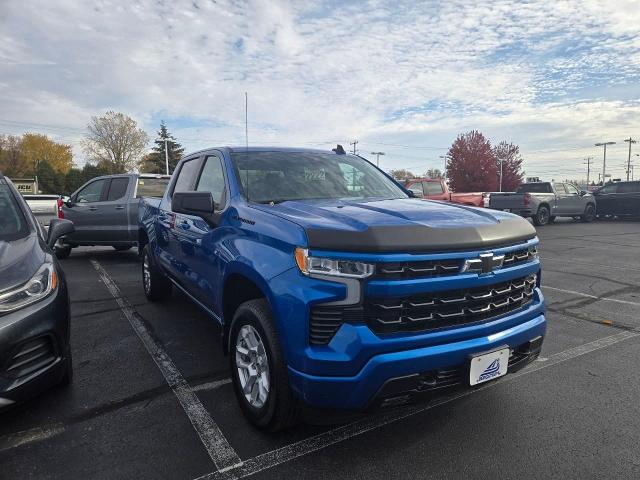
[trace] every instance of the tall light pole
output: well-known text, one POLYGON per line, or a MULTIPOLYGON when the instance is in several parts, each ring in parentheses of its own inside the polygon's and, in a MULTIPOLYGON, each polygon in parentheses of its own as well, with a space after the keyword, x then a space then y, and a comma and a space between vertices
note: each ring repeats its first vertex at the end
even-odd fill
POLYGON ((379 167, 379 158, 382 154, 383 157, 385 154, 385 152, 371 152, 372 155, 376 155, 376 166, 379 167))
POLYGON ((637 143, 635 139, 634 141, 630 136, 629 138, 624 140, 624 142, 628 142, 629 144, 628 160, 627 165, 627 176, 626 180, 629 181, 629 175, 631 160, 631 147, 633 143, 637 143))
POLYGON ((443 180, 445 177, 446 179, 446 174, 447 160, 446 156, 442 156, 442 154, 439 158, 444 160, 444 169, 442 175, 443 180))
POLYGON ((169 175, 169 171, 168 154, 168 150, 167 145, 168 139, 166 138, 164 139, 165 151, 165 160, 166 170, 166 174, 169 175))
POLYGON ((604 147, 603 154, 603 163, 602 180, 602 184, 604 187, 606 176, 605 178, 606 170, 606 153, 607 145, 612 145, 616 143, 617 142, 599 142, 601 143, 596 143, 595 146, 602 146, 604 147))

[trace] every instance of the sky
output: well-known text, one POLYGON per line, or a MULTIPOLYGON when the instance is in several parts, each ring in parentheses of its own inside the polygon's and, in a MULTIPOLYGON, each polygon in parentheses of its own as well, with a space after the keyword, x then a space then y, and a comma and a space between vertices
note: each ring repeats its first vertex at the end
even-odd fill
MULTIPOLYGON (((373 151, 383 151, 379 165, 386 169, 406 168, 418 174, 443 165, 442 157, 459 133, 478 129, 495 144, 503 140, 520 145, 526 175, 545 179, 586 178, 585 158, 593 157, 592 180, 602 168, 602 148, 593 144, 605 141, 618 142, 607 149, 607 172, 616 177, 625 176, 629 137, 640 139, 640 10, 636 1, 616 0, 486 1, 364 2, 193 0, 129 0, 125 2, 61 0, 0 0, 0 133, 18 134, 33 130, 74 146, 74 161, 81 166, 85 160, 79 144, 90 118, 112 109, 132 116, 154 139, 161 119, 188 151, 213 146, 245 144, 245 91, 248 95, 249 145, 297 146, 328 149, 341 142, 346 148, 356 139, 358 152, 371 159, 373 151)), ((640 166, 640 141, 632 147, 632 156, 640 166)))

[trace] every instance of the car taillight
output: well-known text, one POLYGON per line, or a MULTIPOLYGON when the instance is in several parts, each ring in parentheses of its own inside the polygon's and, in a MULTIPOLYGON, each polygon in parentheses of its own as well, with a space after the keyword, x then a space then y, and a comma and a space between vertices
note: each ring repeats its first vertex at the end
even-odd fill
POLYGON ((64 213, 62 209, 63 203, 63 202, 61 198, 58 198, 57 201, 57 217, 60 219, 64 219, 64 213))
POLYGON ((529 205, 531 196, 530 195, 529 193, 525 193, 524 198, 524 205, 527 206, 529 205))

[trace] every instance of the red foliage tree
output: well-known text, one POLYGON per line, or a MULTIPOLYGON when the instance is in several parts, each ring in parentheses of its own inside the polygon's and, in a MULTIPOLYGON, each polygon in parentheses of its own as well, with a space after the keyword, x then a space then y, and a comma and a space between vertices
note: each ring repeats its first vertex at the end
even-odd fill
POLYGON ((493 153, 496 159, 497 172, 499 176, 500 168, 500 163, 502 160, 502 191, 514 191, 519 184, 523 182, 523 177, 522 166, 523 160, 519 152, 519 147, 514 144, 503 141, 493 148, 493 153))
POLYGON ((447 154, 447 175, 452 189, 457 192, 484 191, 496 191, 498 187, 496 160, 490 142, 478 130, 459 135, 450 148, 447 154))

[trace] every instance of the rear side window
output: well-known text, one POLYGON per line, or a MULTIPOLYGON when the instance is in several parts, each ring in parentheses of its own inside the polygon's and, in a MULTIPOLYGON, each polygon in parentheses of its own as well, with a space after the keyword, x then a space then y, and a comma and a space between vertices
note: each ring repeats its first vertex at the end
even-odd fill
POLYGON ((179 172, 173 191, 189 191, 193 190, 193 186, 195 182, 195 178, 197 174, 198 167, 198 163, 197 159, 193 159, 184 162, 179 172))
POLYGON ((107 197, 107 201, 113 201, 118 200, 124 197, 127 191, 128 184, 130 178, 122 177, 120 178, 113 178, 111 181, 107 197))
POLYGON ((105 185, 106 179, 101 179, 92 182, 79 191, 76 197, 76 203, 90 203, 99 202, 101 199, 102 192, 105 185))
POLYGON ((636 182, 630 182, 628 183, 622 183, 618 184, 617 194, 618 193, 636 193, 640 192, 640 183, 636 182))
POLYGON ((208 156, 196 188, 197 191, 211 192, 213 200, 214 200, 216 209, 220 208, 224 202, 225 184, 223 167, 220 158, 216 156, 208 156))
POLYGON ((25 237, 29 234, 29 230, 28 225, 22 211, 12 193, 9 186, 4 181, 0 181, 0 241, 10 241, 25 237))
POLYGON ((610 185, 607 185, 600 189, 599 192, 599 193, 608 194, 616 193, 618 188, 618 185, 614 184, 610 185))
POLYGON ((426 195, 438 195, 443 193, 443 188, 441 183, 437 182, 423 182, 423 186, 425 194, 426 195))

